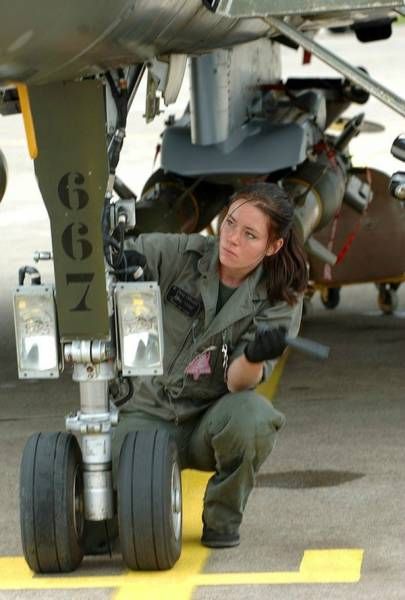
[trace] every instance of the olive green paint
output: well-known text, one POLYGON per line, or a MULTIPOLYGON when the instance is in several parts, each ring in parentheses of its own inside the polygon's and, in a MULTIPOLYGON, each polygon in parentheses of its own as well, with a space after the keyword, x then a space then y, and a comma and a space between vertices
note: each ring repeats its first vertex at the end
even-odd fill
POLYGON ((78 82, 58 83, 30 87, 29 92, 39 152, 34 166, 40 188, 50 219, 54 260, 57 307, 60 336, 63 341, 78 339, 106 339, 109 333, 101 219, 108 174, 108 166, 106 146, 104 93, 102 84, 96 80, 78 82))

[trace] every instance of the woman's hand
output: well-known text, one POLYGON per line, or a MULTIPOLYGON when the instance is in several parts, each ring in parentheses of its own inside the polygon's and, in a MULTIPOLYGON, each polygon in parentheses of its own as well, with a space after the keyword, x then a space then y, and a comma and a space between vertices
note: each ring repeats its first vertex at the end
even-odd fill
POLYGON ((233 361, 228 369, 227 382, 227 386, 230 392, 234 392, 254 388, 261 381, 263 373, 264 361, 274 359, 280 356, 283 352, 287 345, 285 338, 287 329, 281 326, 279 328, 263 330, 257 332, 253 341, 247 344, 244 353, 233 361))
POLYGON ((280 356, 286 348, 287 344, 285 339, 286 333, 286 327, 279 326, 277 329, 269 329, 257 331, 254 340, 247 345, 245 349, 245 355, 248 361, 252 363, 259 363, 268 360, 274 359, 280 356))
POLYGON ((249 362, 245 355, 243 354, 232 361, 229 367, 227 375, 227 387, 230 392, 235 392, 253 388, 261 381, 263 373, 263 362, 257 363, 249 362))

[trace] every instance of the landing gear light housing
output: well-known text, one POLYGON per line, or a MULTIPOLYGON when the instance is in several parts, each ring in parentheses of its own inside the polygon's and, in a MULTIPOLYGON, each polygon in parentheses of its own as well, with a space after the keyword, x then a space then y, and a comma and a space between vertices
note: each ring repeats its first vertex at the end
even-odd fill
POLYGON ((163 339, 162 316, 160 288, 156 282, 140 282, 138 283, 123 283, 116 286, 115 291, 120 347, 120 355, 122 372, 124 376, 150 375, 159 375, 163 373, 163 339))
POLYGON ((50 285, 36 285, 34 286, 21 286, 14 291, 14 314, 19 378, 23 379, 34 378, 59 378, 59 361, 57 325, 53 289, 50 285))

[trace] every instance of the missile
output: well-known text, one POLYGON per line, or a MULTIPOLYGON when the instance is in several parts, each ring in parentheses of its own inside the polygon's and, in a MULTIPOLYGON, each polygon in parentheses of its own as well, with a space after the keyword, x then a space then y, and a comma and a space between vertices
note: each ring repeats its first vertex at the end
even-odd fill
POLYGON ((327 359, 329 355, 330 349, 329 347, 309 339, 301 337, 294 337, 286 336, 285 340, 289 347, 304 353, 311 357, 323 360, 327 359))

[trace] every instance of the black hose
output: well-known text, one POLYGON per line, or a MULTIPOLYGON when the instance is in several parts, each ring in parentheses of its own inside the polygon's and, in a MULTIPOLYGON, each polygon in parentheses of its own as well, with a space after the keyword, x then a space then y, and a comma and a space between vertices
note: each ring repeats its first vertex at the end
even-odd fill
POLYGON ((130 378, 124 378, 128 386, 128 391, 126 395, 118 400, 113 400, 114 405, 118 408, 125 404, 128 400, 132 397, 134 390, 133 384, 130 378))
POLYGON ((118 230, 119 240, 117 240, 113 237, 114 242, 117 242, 117 245, 113 245, 118 249, 118 253, 113 261, 115 269, 119 267, 123 259, 124 255, 125 228, 125 223, 119 223, 116 229, 113 234, 118 230))

